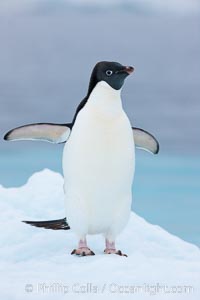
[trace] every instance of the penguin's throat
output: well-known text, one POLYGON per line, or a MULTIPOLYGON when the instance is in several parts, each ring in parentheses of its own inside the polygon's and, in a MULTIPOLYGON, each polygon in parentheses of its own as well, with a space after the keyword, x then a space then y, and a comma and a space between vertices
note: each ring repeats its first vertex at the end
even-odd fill
POLYGON ((98 82, 94 89, 92 91, 88 99, 88 105, 92 108, 97 112, 106 116, 115 117, 121 113, 122 111, 121 90, 116 90, 114 89, 108 84, 104 81, 100 81, 102 82, 98 82))

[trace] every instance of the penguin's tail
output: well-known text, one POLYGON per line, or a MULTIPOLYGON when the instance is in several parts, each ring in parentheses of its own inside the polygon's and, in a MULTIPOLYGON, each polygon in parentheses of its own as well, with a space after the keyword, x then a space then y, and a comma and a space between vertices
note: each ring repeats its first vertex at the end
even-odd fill
POLYGON ((32 226, 39 227, 47 229, 58 230, 69 230, 70 228, 66 220, 66 218, 62 218, 62 219, 46 221, 21 221, 32 226))

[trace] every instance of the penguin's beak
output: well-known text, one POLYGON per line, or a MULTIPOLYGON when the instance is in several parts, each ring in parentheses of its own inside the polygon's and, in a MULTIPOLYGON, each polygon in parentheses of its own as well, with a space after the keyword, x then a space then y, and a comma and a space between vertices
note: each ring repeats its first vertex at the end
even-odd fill
POLYGON ((134 71, 134 68, 131 66, 124 66, 126 67, 122 70, 125 72, 129 75, 134 71))
POLYGON ((126 74, 126 76, 130 75, 134 70, 135 69, 131 66, 123 66, 121 70, 115 72, 117 73, 126 74))

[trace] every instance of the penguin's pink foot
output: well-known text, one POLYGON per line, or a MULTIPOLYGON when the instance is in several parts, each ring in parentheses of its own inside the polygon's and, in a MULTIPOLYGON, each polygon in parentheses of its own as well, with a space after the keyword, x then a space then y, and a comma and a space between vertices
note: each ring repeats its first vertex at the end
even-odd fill
POLYGON ((105 254, 116 254, 122 256, 129 257, 127 255, 121 252, 121 250, 111 249, 106 248, 104 251, 105 254))
POLYGON ((87 247, 81 247, 77 249, 74 249, 71 253, 71 255, 75 254, 79 256, 86 256, 95 255, 95 253, 87 247))
POLYGON ((95 253, 91 250, 88 248, 86 239, 84 238, 85 239, 80 239, 78 246, 78 248, 73 250, 71 253, 71 255, 75 254, 79 256, 86 256, 95 255, 95 253))
POLYGON ((106 240, 106 249, 104 251, 105 254, 116 254, 122 256, 128 257, 127 255, 121 252, 121 250, 116 250, 115 246, 115 242, 114 241, 110 242, 107 238, 106 240))

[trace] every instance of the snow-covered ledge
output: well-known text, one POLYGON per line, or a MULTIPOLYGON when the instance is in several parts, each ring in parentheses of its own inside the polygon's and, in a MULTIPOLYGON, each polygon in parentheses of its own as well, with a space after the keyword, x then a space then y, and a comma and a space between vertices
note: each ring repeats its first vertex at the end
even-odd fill
POLYGON ((126 299, 141 299, 152 298, 152 295, 157 295, 155 299, 200 299, 199 289, 200 285, 200 250, 194 245, 186 242, 177 237, 170 234, 158 226, 147 223, 144 219, 132 212, 129 223, 117 242, 117 246, 128 254, 128 258, 115 255, 103 255, 104 243, 102 236, 91 236, 88 240, 96 255, 89 257, 75 257, 70 255, 70 251, 76 246, 76 237, 69 231, 55 231, 35 228, 19 222, 25 219, 31 219, 35 220, 60 218, 64 216, 63 189, 63 179, 61 175, 49 170, 45 170, 35 174, 28 180, 27 184, 19 188, 5 188, 0 185, 1 239, 0 257, 1 265, 1 299, 48 299, 64 299, 62 294, 66 293, 65 299, 73 299, 77 298, 86 299, 122 299, 122 295, 126 299))

